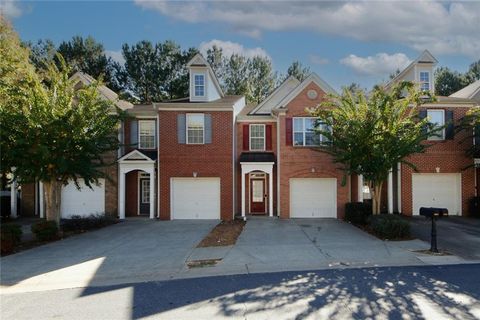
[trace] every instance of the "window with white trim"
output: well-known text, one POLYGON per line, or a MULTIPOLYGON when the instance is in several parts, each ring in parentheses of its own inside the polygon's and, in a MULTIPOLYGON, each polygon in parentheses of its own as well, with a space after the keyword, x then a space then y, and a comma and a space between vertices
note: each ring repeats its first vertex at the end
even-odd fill
POLYGON ((249 130, 250 134, 250 151, 265 151, 265 125, 263 124, 250 124, 249 130))
POLYGON ((205 75, 203 74, 194 74, 194 95, 200 97, 206 96, 205 95, 205 75))
MULTIPOLYGON (((293 146, 317 146, 327 141, 326 137, 315 132, 315 123, 317 119, 312 117, 294 117, 293 120, 293 146)), ((325 125, 321 124, 321 129, 324 130, 326 129, 325 125)))
POLYGON ((187 144, 204 144, 204 114, 198 113, 194 114, 186 114, 186 124, 187 144))
POLYGON ((155 129, 156 125, 155 124, 155 120, 139 120, 138 122, 139 144, 139 148, 142 149, 153 149, 156 147, 155 134, 155 129))
POLYGON ((150 181, 146 179, 142 179, 141 182, 142 186, 141 191, 142 189, 141 198, 141 202, 145 204, 146 203, 150 203, 150 181))
POLYGON ((422 91, 429 91, 430 89, 430 73, 426 71, 420 71, 419 75, 421 88, 422 91))
MULTIPOLYGON (((429 123, 433 124, 436 127, 441 127, 445 125, 445 111, 443 110, 433 109, 435 110, 427 110, 427 116, 429 123)), ((428 137, 428 140, 444 140, 445 138, 445 128, 443 128, 443 129, 428 137)))

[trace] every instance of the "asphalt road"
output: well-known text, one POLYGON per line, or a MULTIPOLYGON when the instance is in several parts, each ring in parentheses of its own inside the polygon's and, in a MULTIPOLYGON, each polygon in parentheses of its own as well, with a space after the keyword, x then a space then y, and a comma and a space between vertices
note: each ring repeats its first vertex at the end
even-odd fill
MULTIPOLYGON (((451 216, 446 218, 441 218, 437 220, 437 238, 438 248, 449 252, 468 260, 480 260, 480 219, 476 218, 471 218, 451 216)), ((412 235, 415 237, 430 243, 431 235, 431 221, 426 219, 423 217, 407 218, 410 222, 412 235)))
POLYGON ((130 284, 1 295, 1 319, 130 319, 150 318, 159 319, 218 319, 222 318, 255 319, 445 319, 480 319, 480 264, 466 264, 464 265, 350 269, 327 270, 311 272, 289 272, 210 277, 130 284))

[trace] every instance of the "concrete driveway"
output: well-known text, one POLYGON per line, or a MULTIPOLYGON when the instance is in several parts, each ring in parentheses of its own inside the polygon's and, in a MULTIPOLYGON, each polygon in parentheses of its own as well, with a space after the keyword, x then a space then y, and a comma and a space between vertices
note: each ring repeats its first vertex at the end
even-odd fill
POLYGON ((185 268, 185 262, 199 241, 204 238, 218 222, 214 220, 192 221, 155 221, 139 219, 135 219, 122 222, 112 226, 72 237, 1 258, 1 283, 3 292, 11 292, 27 290, 36 291, 54 289, 102 285, 126 282, 138 282, 144 279, 166 279, 185 268))
MULTIPOLYGON (((476 260, 480 260, 480 219, 476 218, 458 217, 453 216, 437 220, 437 241, 439 249, 442 249, 466 259, 476 260)), ((431 222, 423 217, 415 217, 407 219, 411 222, 411 229, 414 236, 420 239, 430 242, 431 222)))
POLYGON ((372 266, 396 266, 434 264, 446 262, 440 259, 427 261, 411 250, 428 248, 428 243, 418 240, 403 242, 382 241, 345 222, 334 219, 300 219, 282 220, 274 218, 251 218, 247 223, 235 246, 216 248, 197 248, 195 247, 219 221, 169 221, 129 220, 106 228, 76 236, 6 257, 1 258, 1 277, 2 293, 26 292, 79 287, 112 285, 181 278, 282 271, 291 271, 372 266), (189 268, 186 262, 205 259, 220 259, 214 267, 189 268))

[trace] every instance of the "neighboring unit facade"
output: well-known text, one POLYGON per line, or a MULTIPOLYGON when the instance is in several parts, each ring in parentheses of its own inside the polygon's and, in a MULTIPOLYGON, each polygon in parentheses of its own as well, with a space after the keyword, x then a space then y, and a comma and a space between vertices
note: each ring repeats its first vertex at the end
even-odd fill
MULTIPOLYGON (((346 202, 368 200, 370 193, 361 176, 351 176, 346 179, 328 154, 318 151, 318 146, 325 138, 313 133, 313 120, 307 109, 317 107, 334 90, 315 73, 301 82, 293 77, 288 78, 260 104, 246 105, 244 96, 228 96, 224 94, 208 62, 198 53, 187 65, 190 79, 189 97, 167 102, 133 106, 120 103, 130 116, 122 125, 118 135, 123 145, 116 156, 118 164, 107 169, 110 177, 94 190, 84 188, 80 191, 69 185, 64 188, 68 200, 62 214, 66 217, 78 213, 84 215, 93 210, 102 211, 120 218, 143 216, 164 220, 179 219, 217 219, 228 220, 249 215, 277 216, 281 218, 343 218, 346 202)), ((477 195, 478 173, 474 166, 475 160, 464 152, 474 143, 465 132, 456 132, 454 128, 467 111, 478 104, 475 99, 480 83, 457 93, 469 96, 438 97, 438 101, 420 106, 420 117, 426 117, 439 124, 450 124, 441 135, 423 143, 430 145, 425 153, 411 156, 408 160, 416 165, 417 171, 401 163, 394 169, 385 183, 382 210, 386 212, 400 212, 406 215, 417 215, 420 206, 447 207, 451 215, 466 215, 470 199, 477 195)), ((422 89, 434 92, 433 71, 437 60, 426 50, 422 55, 398 75, 387 87, 397 81, 408 80, 419 83, 422 89)), ((24 202, 36 208, 42 207, 41 196, 29 201, 29 187, 25 185, 24 202)), ((110 94, 108 98, 119 100, 110 94)))

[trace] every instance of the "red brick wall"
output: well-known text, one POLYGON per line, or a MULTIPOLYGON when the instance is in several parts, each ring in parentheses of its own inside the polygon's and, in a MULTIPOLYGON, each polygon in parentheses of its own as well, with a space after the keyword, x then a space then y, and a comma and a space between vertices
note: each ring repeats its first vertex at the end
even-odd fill
POLYGON ((285 118, 297 116, 309 116, 305 109, 309 107, 316 107, 324 98, 325 94, 317 85, 312 82, 295 98, 287 105, 287 109, 286 116, 282 115, 279 116, 280 130, 280 154, 281 158, 280 165, 280 186, 281 190, 280 207, 280 214, 282 218, 290 218, 290 201, 289 178, 337 178, 337 218, 344 218, 344 213, 345 205, 349 200, 349 185, 341 186, 343 173, 337 169, 338 165, 334 164, 330 155, 304 147, 286 146, 286 127, 285 118), (312 100, 307 97, 307 92, 312 89, 318 92, 318 98, 312 100), (313 167, 315 172, 311 171, 313 167))
MULTIPOLYGON (((248 125, 249 123, 244 122, 236 123, 236 141, 237 157, 236 161, 237 165, 236 172, 236 207, 235 211, 237 215, 241 215, 241 166, 239 162, 240 155, 244 152, 249 152, 249 150, 243 150, 243 135, 244 125, 248 125)), ((276 158, 277 156, 277 124, 274 122, 267 122, 263 123, 255 122, 255 124, 267 124, 272 126, 272 134, 271 136, 272 146, 271 150, 266 150, 266 152, 273 152, 276 158)), ((269 192, 269 196, 273 196, 273 215, 277 215, 277 168, 275 164, 273 167, 273 193, 269 192)), ((249 214, 249 184, 248 175, 247 173, 245 182, 246 188, 245 195, 246 213, 249 214)), ((266 185, 266 189, 268 189, 268 174, 267 176, 266 185)), ((268 200, 266 206, 268 212, 268 200)))
MULTIPOLYGON (((462 205, 463 215, 467 214, 469 199, 475 195, 475 170, 471 167, 465 170, 465 168, 473 164, 473 158, 466 156, 464 151, 472 145, 472 138, 464 139, 468 134, 465 132, 456 133, 453 140, 435 141, 425 141, 425 144, 430 146, 425 153, 411 156, 407 160, 413 163, 417 168, 419 173, 435 173, 437 167, 440 168, 440 173, 461 173, 462 187, 462 205)), ((401 197, 402 207, 402 213, 408 215, 412 215, 412 174, 414 171, 406 165, 402 165, 401 170, 401 185, 402 193, 401 197)), ((453 110, 455 124, 456 126, 469 108, 463 107, 429 108, 427 109, 436 109, 453 110)))
POLYGON ((159 111, 159 161, 160 193, 160 219, 165 220, 170 219, 170 182, 172 177, 193 177, 193 172, 197 172, 197 177, 221 177, 221 220, 233 220, 233 112, 225 111, 206 111, 212 118, 212 144, 197 145, 179 144, 177 137, 177 117, 179 113, 185 114, 187 112, 175 111, 159 111))

